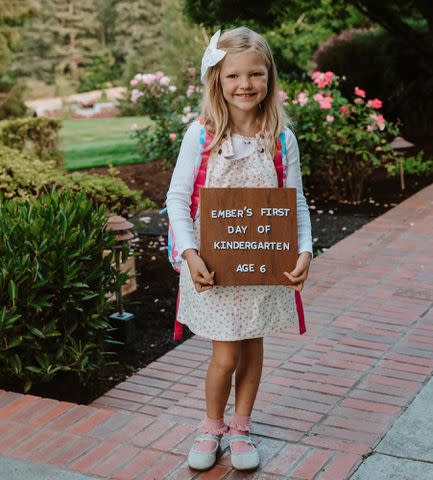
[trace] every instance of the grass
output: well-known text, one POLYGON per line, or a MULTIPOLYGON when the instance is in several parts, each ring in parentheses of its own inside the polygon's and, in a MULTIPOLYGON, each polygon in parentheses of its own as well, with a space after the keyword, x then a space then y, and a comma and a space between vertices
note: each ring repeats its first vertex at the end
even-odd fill
POLYGON ((64 120, 60 135, 60 147, 64 154, 64 160, 63 165, 66 170, 74 170, 112 165, 122 165, 142 162, 135 149, 135 140, 130 138, 130 126, 135 122, 140 128, 149 122, 148 117, 114 117, 116 118, 64 120))

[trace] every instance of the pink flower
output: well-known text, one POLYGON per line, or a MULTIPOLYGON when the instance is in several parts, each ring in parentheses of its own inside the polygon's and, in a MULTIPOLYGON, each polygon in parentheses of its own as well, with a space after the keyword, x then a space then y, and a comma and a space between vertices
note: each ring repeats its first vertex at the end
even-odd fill
POLYGON ((141 80, 141 81, 147 85, 151 85, 155 81, 157 77, 153 74, 143 74, 141 80))
POLYGON ((174 142, 175 141, 177 136, 176 133, 173 132, 169 134, 169 139, 174 142))
POLYGON ((170 83, 170 78, 167 76, 163 76, 161 77, 160 77, 159 81, 160 85, 164 86, 168 86, 170 83))
POLYGON ((162 78, 164 76, 164 72, 162 71, 156 71, 154 75, 155 75, 156 78, 162 78))
POLYGON ((328 85, 331 84, 334 77, 335 76, 333 72, 329 71, 325 73, 324 72, 316 71, 311 75, 311 79, 312 77, 314 83, 320 88, 324 88, 328 85))
POLYGON ((378 109, 382 107, 382 101, 376 98, 367 101, 367 106, 372 108, 374 109, 378 109))
POLYGON ((383 116, 384 115, 372 114, 370 116, 375 122, 379 130, 383 131, 385 127, 385 120, 383 116))
POLYGON ((139 97, 143 96, 143 93, 141 92, 137 89, 133 89, 131 93, 131 102, 135 104, 137 101, 139 97))
POLYGON ((297 100, 298 100, 300 105, 303 106, 308 103, 308 94, 307 94, 304 92, 300 92, 298 95, 297 100))
POLYGON ((333 98, 330 96, 324 96, 320 93, 316 93, 313 98, 318 102, 321 109, 328 109, 332 108, 333 98))
POLYGON ((135 78, 131 80, 130 83, 131 86, 136 86, 139 82, 137 81, 139 80, 135 78))
POLYGON ((188 68, 187 72, 188 76, 193 77, 196 75, 196 68, 192 67, 188 68))
POLYGON ((367 131, 370 132, 371 132, 377 129, 377 126, 375 125, 368 125, 366 128, 367 131))
POLYGON ((356 104, 360 104, 365 102, 361 99, 363 98, 359 98, 359 97, 355 99, 354 102, 356 104))
POLYGON ((342 115, 345 116, 350 115, 351 112, 349 106, 345 104, 346 105, 342 105, 339 110, 342 115))
POLYGON ((363 90, 356 86, 355 87, 354 92, 356 93, 354 94, 360 97, 365 98, 366 94, 367 93, 363 90))
POLYGON ((279 94, 279 99, 280 97, 281 102, 286 102, 288 100, 288 96, 285 91, 281 90, 277 93, 279 94))
POLYGON ((169 91, 173 93, 174 92, 176 92, 177 88, 176 86, 172 85, 171 84, 168 88, 169 91))
POLYGON ((186 96, 189 97, 193 94, 195 90, 195 86, 193 85, 189 85, 186 92, 186 96))
POLYGON ((329 114, 326 117, 326 122, 331 123, 334 121, 334 116, 329 114))

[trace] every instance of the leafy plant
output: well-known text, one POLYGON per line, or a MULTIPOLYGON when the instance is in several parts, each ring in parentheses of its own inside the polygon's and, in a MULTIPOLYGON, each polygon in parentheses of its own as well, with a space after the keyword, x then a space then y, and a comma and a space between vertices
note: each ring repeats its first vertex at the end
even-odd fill
MULTIPOLYGON (((118 272, 113 265, 113 254, 103 257, 103 251, 109 249, 116 243, 113 234, 105 229, 107 217, 102 206, 97 208, 82 194, 76 195, 70 192, 57 192, 53 190, 35 200, 18 199, 0 204, 0 373, 2 377, 19 379, 27 392, 33 383, 51 380, 58 372, 70 372, 84 381, 105 363, 106 344, 110 337, 107 316, 113 308, 107 299, 107 294, 119 288, 128 278, 128 274, 118 272)), ((128 246, 122 253, 125 259, 128 255, 128 246)))
POLYGON ((58 148, 58 132, 61 126, 61 122, 56 119, 42 117, 32 118, 34 117, 7 121, 2 127, 0 140, 3 144, 12 148, 15 148, 21 151, 27 151, 34 152, 39 159, 44 160, 54 160, 59 166, 61 158, 61 154, 58 148))
POLYGON ((42 193, 48 193, 53 186, 65 191, 82 192, 97 205, 103 205, 107 211, 118 214, 126 214, 130 212, 135 212, 142 208, 151 208, 155 205, 149 200, 142 200, 139 192, 131 189, 120 179, 115 177, 75 172, 69 175, 56 168, 53 161, 41 161, 33 154, 29 152, 25 153, 0 145, 0 195, 7 200, 18 198, 30 199, 39 197, 42 193))
POLYGON ((362 197, 364 183, 376 168, 395 162, 395 153, 388 145, 390 139, 399 133, 398 127, 386 121, 380 111, 383 103, 378 99, 367 99, 366 92, 355 86, 353 101, 343 96, 338 88, 339 83, 342 79, 329 71, 325 73, 317 71, 312 74, 313 82, 292 93, 292 100, 286 104, 289 115, 294 121, 303 157, 304 172, 319 177, 330 190, 336 200, 348 199, 359 203, 362 197))

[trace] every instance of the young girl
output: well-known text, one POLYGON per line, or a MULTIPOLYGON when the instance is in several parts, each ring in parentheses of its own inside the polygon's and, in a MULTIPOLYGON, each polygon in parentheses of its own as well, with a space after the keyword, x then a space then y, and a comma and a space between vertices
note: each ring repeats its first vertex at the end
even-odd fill
POLYGON ((205 380, 206 416, 199 426, 200 435, 196 438, 188 456, 189 467, 201 470, 210 469, 216 461, 222 435, 228 431, 232 465, 239 470, 253 469, 259 466, 259 454, 249 434, 252 430, 250 418, 261 377, 263 358, 263 336, 293 327, 296 314, 295 290, 301 290, 307 277, 312 254, 311 227, 308 209, 302 187, 298 146, 294 133, 284 125, 287 121, 279 98, 276 68, 269 46, 261 36, 247 28, 241 27, 213 35, 202 61, 202 80, 205 86, 202 108, 202 125, 198 122, 191 124, 184 137, 167 196, 168 213, 179 251, 183 258, 180 275, 180 300, 177 321, 187 325, 193 333, 212 340, 212 355, 205 380), (191 220, 190 206, 196 172, 194 167, 197 156, 201 154, 200 131, 203 127, 212 134, 210 145, 204 145, 204 151, 209 153, 205 187, 278 187, 277 175, 273 159, 280 133, 284 131, 287 160, 284 185, 297 188, 298 256, 296 268, 291 272, 285 272, 291 286, 214 286, 214 272, 209 272, 199 253, 199 218, 191 220), (235 414, 226 426, 224 420, 224 412, 231 389, 233 372, 235 375, 235 414))

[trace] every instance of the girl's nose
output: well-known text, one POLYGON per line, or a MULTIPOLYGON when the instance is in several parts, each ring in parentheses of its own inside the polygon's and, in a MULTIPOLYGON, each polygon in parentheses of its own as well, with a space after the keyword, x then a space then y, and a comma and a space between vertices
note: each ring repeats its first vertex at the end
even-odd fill
POLYGON ((246 76, 241 78, 241 88, 242 88, 246 89, 251 88, 252 84, 251 85, 251 80, 249 76, 246 76))

